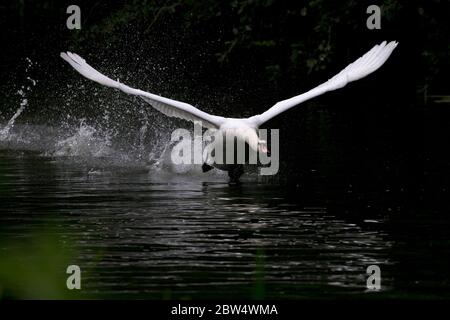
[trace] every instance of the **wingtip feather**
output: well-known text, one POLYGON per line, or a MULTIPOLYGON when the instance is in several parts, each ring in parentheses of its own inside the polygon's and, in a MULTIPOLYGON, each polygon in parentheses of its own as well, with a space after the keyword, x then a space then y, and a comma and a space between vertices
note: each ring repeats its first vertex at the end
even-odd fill
POLYGON ((61 52, 60 55, 60 57, 64 60, 68 62, 69 58, 66 52, 61 52))

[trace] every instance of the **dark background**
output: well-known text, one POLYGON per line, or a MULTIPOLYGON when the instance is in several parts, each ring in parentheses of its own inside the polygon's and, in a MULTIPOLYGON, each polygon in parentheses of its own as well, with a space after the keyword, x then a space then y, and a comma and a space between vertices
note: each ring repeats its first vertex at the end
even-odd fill
MULTIPOLYGON (((266 1, 76 1, 81 8, 82 30, 67 30, 66 25, 68 1, 4 1, 0 6, 1 49, 0 54, 1 121, 9 119, 17 108, 19 99, 16 91, 28 76, 39 81, 30 98, 30 104, 19 121, 37 123, 61 123, 62 119, 101 118, 102 110, 112 103, 120 107, 115 114, 121 127, 129 129, 137 125, 136 114, 143 104, 137 100, 87 82, 76 74, 59 57, 59 52, 66 50, 77 52, 100 70, 129 84, 152 92, 192 103, 207 112, 234 117, 244 117, 263 112, 277 101, 299 94, 326 80, 382 40, 397 40, 400 44, 386 64, 376 73, 341 90, 332 92, 291 110, 266 124, 267 128, 281 128, 281 168, 276 180, 288 185, 294 194, 300 193, 306 198, 321 196, 329 197, 336 206, 342 201, 366 208, 368 203, 384 206, 384 196, 392 209, 392 202, 409 212, 438 211, 447 207, 449 160, 445 152, 448 145, 449 103, 434 95, 448 95, 449 69, 449 30, 450 6, 448 1, 332 1, 316 0, 292 2, 266 1), (372 3, 382 7, 381 30, 368 30, 366 7, 372 3), (25 74, 26 56, 36 64, 25 74)), ((152 110, 147 110, 151 118, 165 117, 152 110)))
MULTIPOLYGON (((108 110, 117 130, 126 138, 138 132, 144 115, 154 123, 154 131, 170 134, 170 130, 160 130, 190 124, 165 117, 136 99, 97 85, 81 77, 59 58, 59 52, 68 50, 78 53, 99 70, 132 86, 191 103, 208 112, 233 117, 244 117, 263 112, 277 101, 299 94, 325 81, 382 40, 398 40, 399 45, 385 65, 372 75, 335 92, 328 93, 293 109, 267 123, 265 128, 280 128, 280 173, 269 182, 279 183, 281 191, 303 205, 319 203, 326 207, 329 213, 349 221, 375 217, 388 217, 385 227, 387 241, 394 240, 393 259, 398 262, 391 273, 415 279, 431 279, 428 292, 449 294, 449 181, 450 161, 447 150, 450 142, 449 80, 450 54, 450 5, 448 1, 334 1, 314 0, 293 2, 277 1, 75 1, 81 8, 82 30, 66 29, 66 9, 73 1, 1 1, 0 8, 0 123, 6 122, 15 113, 21 100, 16 90, 29 84, 27 76, 38 81, 28 96, 29 105, 17 120, 18 124, 44 124, 58 127, 77 123, 84 118, 102 127, 104 111, 108 110), (372 3, 382 7, 381 30, 368 30, 366 7, 372 3), (28 67, 27 57, 34 65, 28 67)), ((413 286, 407 280, 395 284, 397 288, 413 286)), ((240 190, 228 189, 239 196, 240 190)))

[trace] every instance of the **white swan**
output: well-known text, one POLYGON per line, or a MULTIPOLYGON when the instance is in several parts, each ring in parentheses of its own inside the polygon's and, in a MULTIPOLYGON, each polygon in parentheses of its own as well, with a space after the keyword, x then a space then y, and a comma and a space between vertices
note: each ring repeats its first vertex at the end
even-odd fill
MULTIPOLYGON (((202 125, 208 128, 218 129, 223 135, 230 134, 247 143, 252 150, 262 152, 267 152, 266 141, 258 139, 257 130, 262 124, 285 111, 301 103, 330 91, 344 87, 348 83, 363 78, 381 67, 389 57, 398 44, 396 41, 384 42, 375 46, 369 51, 326 82, 300 95, 278 102, 264 113, 247 118, 227 118, 206 113, 189 104, 163 97, 137 89, 128 86, 105 76, 93 68, 81 57, 73 53, 61 53, 61 57, 66 61, 83 76, 100 84, 118 89, 128 94, 139 96, 157 110, 170 117, 175 117, 191 121, 200 121, 202 125)), ((243 172, 241 166, 232 165, 227 167, 231 179, 237 180, 243 172)), ((211 167, 204 165, 203 170, 207 171, 211 167)))

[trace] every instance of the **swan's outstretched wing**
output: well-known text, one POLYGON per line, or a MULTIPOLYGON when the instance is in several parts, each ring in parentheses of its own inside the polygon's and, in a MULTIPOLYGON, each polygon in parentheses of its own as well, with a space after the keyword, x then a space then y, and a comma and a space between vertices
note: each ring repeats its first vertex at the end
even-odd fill
POLYGON ((210 128, 218 128, 225 120, 225 118, 217 116, 211 115, 198 109, 191 105, 186 103, 166 98, 137 89, 132 88, 117 81, 110 79, 93 68, 82 58, 76 54, 68 52, 66 53, 61 53, 61 57, 66 61, 83 76, 100 84, 118 89, 128 94, 139 96, 145 101, 164 114, 170 117, 175 117, 191 121, 201 121, 203 126, 210 128))
POLYGON ((396 47, 398 43, 394 41, 388 43, 384 42, 375 46, 369 51, 361 57, 349 65, 339 73, 324 83, 307 92, 289 99, 278 102, 267 111, 259 115, 254 116, 248 119, 257 126, 259 126, 270 119, 291 108, 303 102, 330 91, 344 87, 348 83, 363 78, 376 70, 384 64, 396 47))

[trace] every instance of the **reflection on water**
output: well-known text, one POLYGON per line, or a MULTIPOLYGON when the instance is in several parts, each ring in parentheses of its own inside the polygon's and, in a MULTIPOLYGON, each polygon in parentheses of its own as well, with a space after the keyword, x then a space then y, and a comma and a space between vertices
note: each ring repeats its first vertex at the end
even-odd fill
MULTIPOLYGON (((114 167, 93 169, 72 161, 43 156, 32 152, 0 151, 0 238, 4 254, 13 250, 14 242, 24 241, 36 233, 54 235, 59 245, 76 253, 69 262, 79 265, 83 272, 81 296, 91 297, 152 298, 286 298, 368 295, 366 288, 366 268, 374 263, 382 267, 382 295, 435 294, 430 287, 441 287, 439 294, 448 294, 448 274, 438 273, 425 244, 421 243, 406 250, 411 234, 396 229, 397 225, 382 215, 354 218, 328 209, 328 203, 306 204, 290 195, 280 186, 247 182, 237 186, 229 186, 223 177, 216 175, 174 175, 166 172, 149 170, 145 167, 114 167), (403 268, 420 265, 424 273, 408 273, 403 268)), ((434 249, 436 254, 448 252, 449 242, 446 232, 442 246, 434 249)), ((449 265, 445 255, 438 267, 443 269, 449 265)), ((66 265, 56 265, 64 273, 66 265)), ((414 235, 420 237, 420 230, 415 230, 414 235)), ((32 255, 42 254, 38 249, 32 255)))
MULTIPOLYGON (((328 293, 365 292, 365 269, 372 264, 387 265, 393 263, 387 255, 392 242, 386 240, 382 228, 371 230, 328 214, 325 207, 304 207, 288 201, 277 186, 247 183, 239 186, 230 186, 219 178, 202 181, 202 177, 170 176, 135 169, 125 172, 111 170, 89 174, 84 168, 30 153, 1 153, 1 238, 21 239, 34 232, 54 233, 63 244, 75 248, 79 254, 74 260, 88 276, 83 277, 83 292, 92 296, 161 297, 296 297, 328 293)), ((387 277, 384 289, 389 289, 387 277)))

